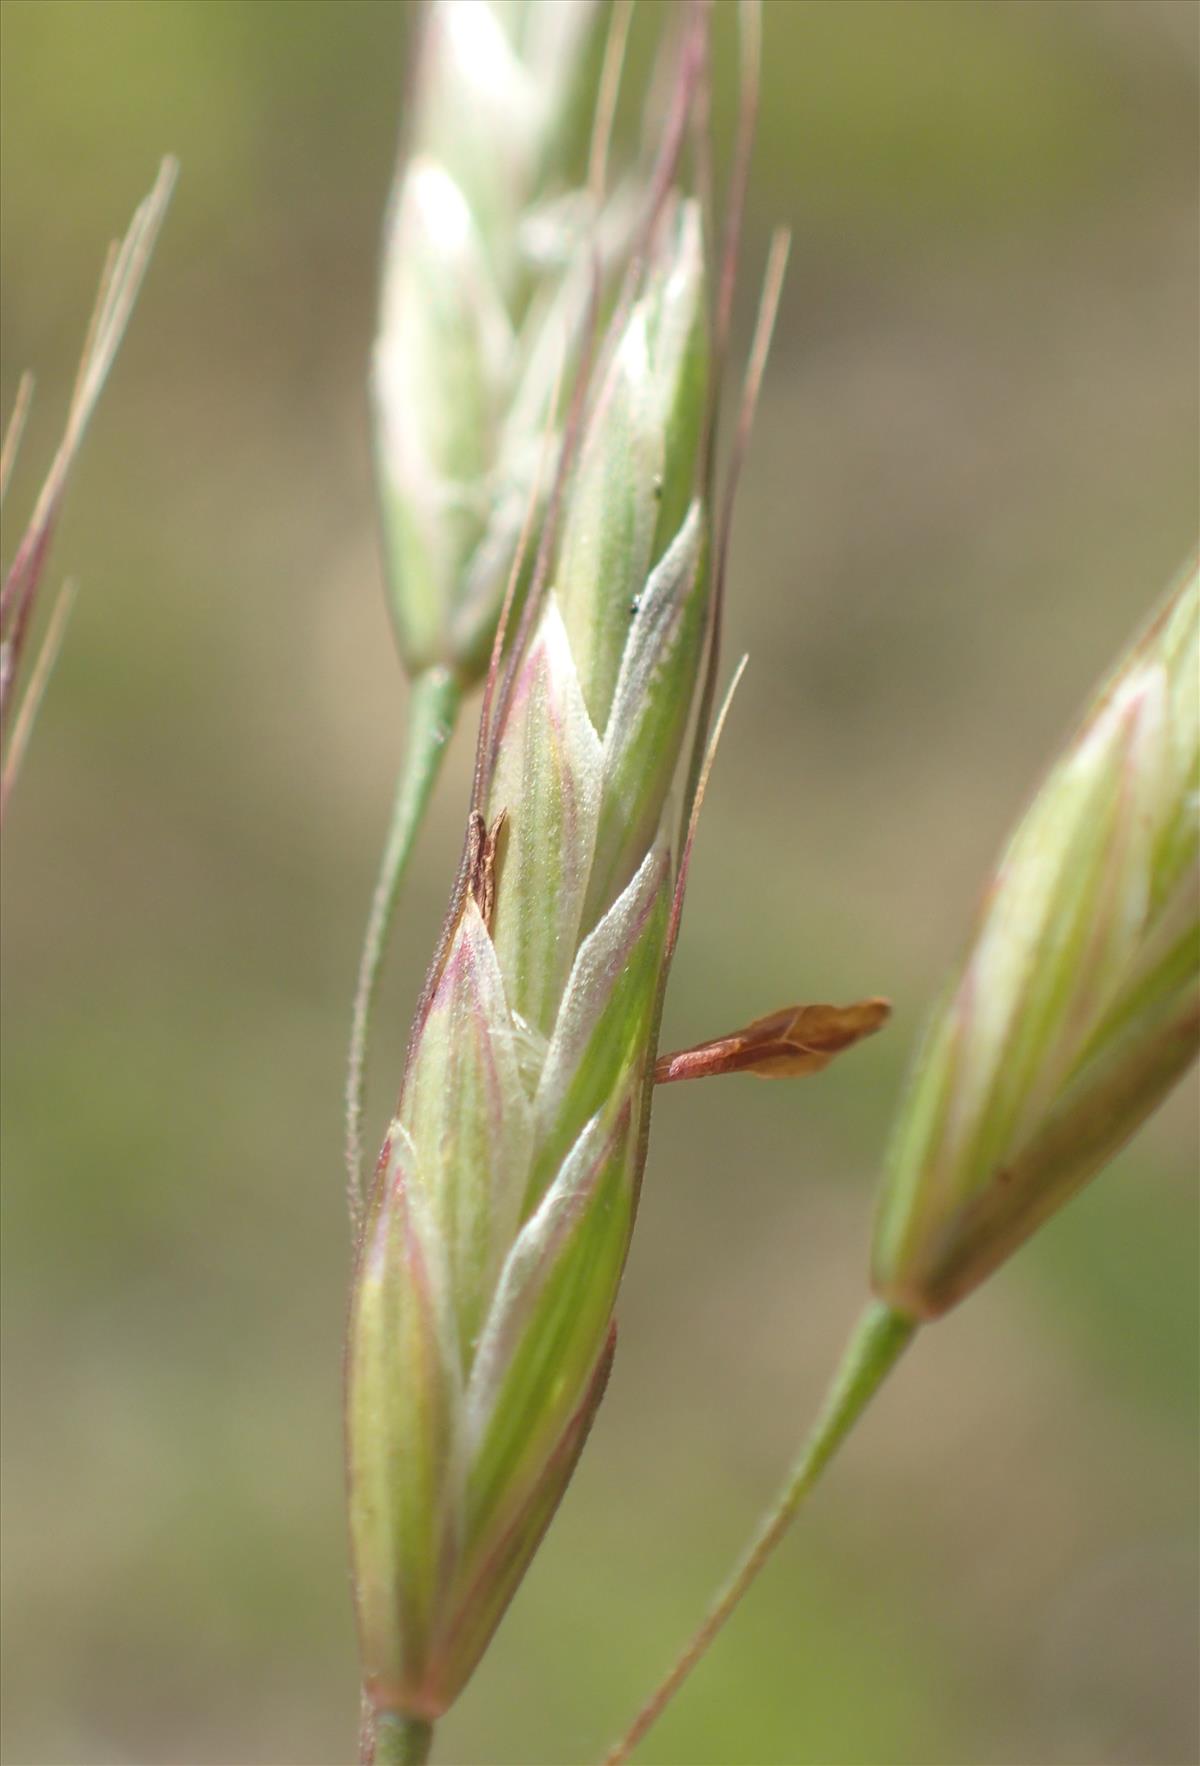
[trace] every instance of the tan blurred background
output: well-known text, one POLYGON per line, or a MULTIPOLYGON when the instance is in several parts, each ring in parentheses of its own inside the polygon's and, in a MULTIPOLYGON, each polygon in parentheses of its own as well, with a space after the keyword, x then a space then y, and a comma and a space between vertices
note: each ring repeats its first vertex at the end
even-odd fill
MULTIPOLYGON (((376 557, 363 391, 379 224, 397 128, 405 7, 351 0, 4 0, 2 22, 3 400, 27 364, 39 378, 5 556, 56 436, 102 253, 171 149, 183 170, 158 257, 83 458, 52 570, 82 578, 82 596, 12 815, 4 872, 4 1735, 9 1766, 158 1762, 332 1766, 351 1757, 356 1679, 341 1514, 337 1384, 348 1249, 341 1201, 340 1099, 351 980, 405 714, 376 557)), ((728 653, 752 656, 709 797, 665 1031, 669 1043, 709 1036, 787 999, 892 995, 894 1026, 824 1076, 789 1087, 731 1078, 661 1098, 611 1390, 570 1495, 483 1668, 440 1734, 440 1762, 524 1766, 593 1760, 665 1665, 783 1470, 862 1295, 873 1185, 905 1062, 1000 840, 1061 731, 1193 541, 1197 512, 1197 9, 1161 0, 978 4, 768 2, 766 85, 749 223, 743 335, 770 223, 795 228, 793 263, 735 535, 728 653)), ((746 1608, 639 1758, 679 1766, 1183 1765, 1196 1759, 1197 1216, 1193 1082, 1106 1176, 975 1300, 922 1338, 746 1608)), ((375 1126, 397 1083, 405 1030, 459 849, 470 741, 463 733, 407 896, 378 1053, 375 1126)), ((721 9, 723 77, 732 69, 732 18, 721 9)))

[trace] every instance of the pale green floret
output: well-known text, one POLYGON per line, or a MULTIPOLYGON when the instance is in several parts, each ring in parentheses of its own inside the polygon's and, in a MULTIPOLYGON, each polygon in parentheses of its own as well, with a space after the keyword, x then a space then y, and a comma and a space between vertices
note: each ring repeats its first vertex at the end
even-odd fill
POLYGON ((399 1113, 412 1150, 411 1182, 424 1200, 427 1219, 441 1249, 459 1332, 460 1354, 467 1365, 504 1258, 517 1228, 532 1144, 532 1113, 524 1094, 517 1043, 494 947, 474 901, 468 901, 432 1000, 405 1084, 399 1113))
POLYGON ((396 580, 405 587, 393 600, 402 652, 412 672, 455 659, 445 653, 444 630, 463 591, 463 566, 481 543, 490 513, 488 474, 507 386, 506 364, 512 348, 508 320, 495 288, 472 216, 456 185, 435 162, 421 158, 412 164, 400 198, 395 240, 384 285, 382 321, 374 362, 382 493, 396 580))
POLYGON ((665 846, 654 845, 628 886, 579 948, 561 1004, 533 1100, 537 1155, 532 1163, 523 1209, 528 1214, 549 1188, 581 1121, 589 1120, 608 1101, 623 1094, 644 1058, 664 951, 671 893, 671 858, 665 846))
POLYGON ((678 753, 691 707, 690 684, 704 643, 708 609, 708 539, 704 507, 697 501, 640 595, 620 666, 604 738, 602 770, 604 782, 585 923, 590 923, 600 904, 626 881, 658 824, 670 785, 671 771, 657 764, 657 756, 678 753))
POLYGON ((587 713, 570 648, 555 601, 551 597, 532 646, 520 670, 491 788, 488 819, 507 813, 502 884, 497 897, 494 934, 498 958, 509 987, 512 1010, 527 1024, 548 1037, 577 944, 601 795, 601 745, 587 713))
POLYGON ((589 418, 564 524, 554 580, 587 708, 598 731, 605 731, 633 615, 651 568, 674 535, 693 494, 707 387, 703 263, 698 206, 681 203, 665 231, 648 287, 630 315, 589 418))
POLYGON ((462 1382, 445 1313, 445 1281, 436 1234, 420 1225, 420 1211, 410 1203, 402 1140, 390 1168, 386 1193, 381 1193, 369 1217, 356 1284, 348 1361, 349 1518, 356 1570, 356 1599, 365 1691, 378 1707, 425 1715, 423 1687, 439 1607, 445 1553, 459 1531, 462 1382), (352 1451, 369 1442, 370 1451, 352 1451))
POLYGON ((640 589, 649 571, 657 510, 653 491, 661 461, 661 436, 653 430, 648 392, 649 362, 644 311, 637 309, 624 332, 586 435, 571 492, 554 582, 588 712, 596 729, 603 731, 630 618, 630 598, 640 589))
POLYGON ((614 1117, 607 1109, 588 1122, 563 1161, 555 1181, 516 1240, 501 1278, 466 1398, 465 1427, 470 1471, 467 1484, 467 1547, 518 1511, 566 1422, 603 1347, 625 1253, 632 1206, 632 1117, 628 1100, 614 1117))
POLYGON ((582 176, 582 154, 590 119, 590 95, 603 15, 595 0, 528 0, 522 4, 500 4, 493 0, 439 0, 431 12, 414 137, 439 158, 462 189, 490 243, 496 272, 511 297, 517 294, 528 271, 518 250, 520 221, 530 205, 555 186, 560 188, 582 176))
POLYGON ((426 59, 414 133, 428 151, 437 156, 462 191, 496 253, 496 273, 507 287, 516 275, 515 237, 517 217, 535 183, 540 131, 544 128, 543 96, 493 5, 464 4, 462 0, 441 0, 430 15, 427 38, 420 51, 426 59))
POLYGON ((1111 680, 1035 799, 1002 859, 961 977, 930 1026, 893 1144, 876 1233, 875 1278, 879 1294, 902 1311, 932 1317, 970 1290, 1121 1146, 1185 1069, 1197 1049, 1200 958, 1200 802, 1195 785, 1200 730, 1196 580, 1181 587, 1111 680))
POLYGON ((669 224, 674 237, 670 253, 670 268, 651 291, 648 299, 647 326, 652 368, 652 395, 663 440, 661 482, 655 490, 659 506, 653 554, 657 560, 678 530, 694 494, 698 452, 704 440, 704 418, 709 372, 707 318, 704 301, 703 237, 699 204, 690 200, 679 205, 669 224))
POLYGON ((525 512, 536 485, 541 443, 560 376, 576 353, 592 290, 580 243, 594 232, 604 272, 627 255, 631 220, 628 203, 610 203, 599 227, 591 198, 577 188, 590 119, 589 80, 602 39, 603 10, 589 0, 540 0, 529 8, 479 0, 438 0, 425 10, 414 111, 407 133, 408 153, 394 194, 385 247, 380 319, 372 372, 378 470, 393 617, 403 661, 412 675, 442 665, 469 686, 486 667, 525 512))

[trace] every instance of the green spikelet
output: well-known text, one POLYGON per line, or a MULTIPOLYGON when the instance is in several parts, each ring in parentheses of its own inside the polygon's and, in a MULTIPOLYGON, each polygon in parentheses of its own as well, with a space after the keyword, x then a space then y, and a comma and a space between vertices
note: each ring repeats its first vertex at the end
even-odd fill
POLYGON ((366 1696, 381 1723, 430 1722, 458 1695, 516 1588, 565 1487, 605 1381, 613 1340, 612 1312, 633 1226, 659 995, 678 868, 666 807, 689 727, 708 632, 708 493, 696 478, 706 392, 705 271, 698 209, 678 199, 665 208, 643 286, 620 328, 584 425, 547 589, 495 716, 493 756, 472 830, 463 888, 414 1035, 405 1082, 366 1220, 351 1311, 347 1412, 351 1529, 366 1696))
POLYGON ((895 1135, 877 1222, 874 1261, 875 1288, 894 1308, 918 1317, 936 1316, 972 1289, 1106 1163, 1161 1101, 1194 1057, 1200 1035, 1200 769, 1200 590, 1195 572, 1180 584, 1104 687, 1066 751, 1051 770, 1001 860, 964 965, 927 1033, 895 1135))

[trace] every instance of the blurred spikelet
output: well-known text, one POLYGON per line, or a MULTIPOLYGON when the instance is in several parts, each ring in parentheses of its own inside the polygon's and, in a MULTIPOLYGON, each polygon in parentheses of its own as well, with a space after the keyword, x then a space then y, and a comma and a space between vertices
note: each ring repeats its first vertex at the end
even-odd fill
POLYGON ((1194 568, 1178 585, 1104 686, 1066 750, 1051 769, 1001 859, 964 964, 926 1035, 894 1137, 877 1225, 874 1262, 875 1288, 897 1311, 934 1317, 971 1290, 1108 1161, 1161 1101, 1194 1058, 1200 1036, 1200 584, 1194 568))
MULTIPOLYGON (((69 480, 89 423, 131 315, 177 175, 176 162, 165 159, 152 191, 137 209, 124 240, 110 249, 71 399, 64 433, 24 534, 0 590, 0 735, 4 754, 0 770, 0 822, 4 816, 72 604, 73 590, 69 584, 60 590, 31 661, 27 661, 27 648, 34 622, 38 593, 69 480)), ((0 457, 0 501, 7 493, 32 393, 32 379, 27 374, 21 382, 0 457)))

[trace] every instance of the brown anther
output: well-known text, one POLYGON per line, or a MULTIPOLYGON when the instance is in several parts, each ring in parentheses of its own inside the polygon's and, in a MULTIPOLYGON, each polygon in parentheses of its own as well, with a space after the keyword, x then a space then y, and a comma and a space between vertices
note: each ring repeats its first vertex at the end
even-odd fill
POLYGON ((486 929, 490 934, 494 915, 498 847, 507 818, 507 809, 500 809, 489 830, 479 811, 471 811, 468 829, 468 888, 478 907, 486 929))
POLYGON ((883 998, 871 998, 842 1007, 825 1004, 789 1006, 757 1020, 737 1032, 658 1059, 653 1078, 660 1084, 723 1073, 748 1072, 767 1078, 793 1077, 820 1071, 841 1051, 880 1029, 890 1016, 890 1003, 883 998))

